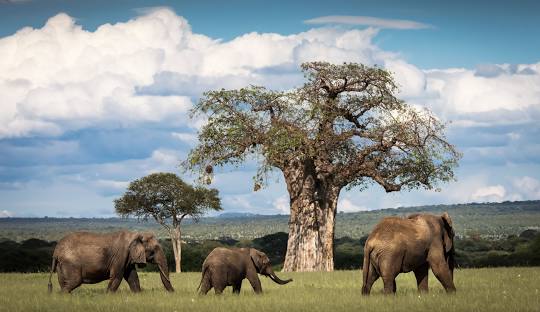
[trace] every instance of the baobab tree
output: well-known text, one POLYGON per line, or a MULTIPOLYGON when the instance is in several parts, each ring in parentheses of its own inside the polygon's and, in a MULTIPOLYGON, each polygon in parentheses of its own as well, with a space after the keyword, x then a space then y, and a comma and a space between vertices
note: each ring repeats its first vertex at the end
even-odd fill
POLYGON ((254 178, 256 191, 263 186, 270 171, 276 168, 283 173, 290 200, 289 238, 283 271, 333 271, 333 246, 336 210, 340 191, 344 188, 364 188, 372 183, 382 186, 386 192, 421 188, 432 189, 442 182, 451 180, 460 155, 446 139, 444 133, 445 125, 428 110, 414 107, 397 98, 397 86, 391 74, 385 69, 352 63, 337 65, 324 62, 312 62, 301 64, 307 82, 303 86, 289 91, 273 91, 255 86, 234 90, 207 91, 192 111, 193 116, 204 115, 208 120, 199 133, 199 143, 190 153, 184 166, 199 173, 203 179, 211 181, 214 166, 237 165, 249 159, 259 158, 259 168, 254 178))
POLYGON ((142 220, 147 220, 152 217, 158 223, 165 228, 171 240, 175 260, 176 272, 181 272, 181 230, 180 226, 183 219, 189 217, 196 219, 203 215, 207 210, 222 210, 217 189, 208 189, 201 186, 194 187, 186 183, 176 175, 172 173, 154 173, 131 182, 122 197, 114 200, 115 209, 118 214, 125 217, 133 215, 142 220))

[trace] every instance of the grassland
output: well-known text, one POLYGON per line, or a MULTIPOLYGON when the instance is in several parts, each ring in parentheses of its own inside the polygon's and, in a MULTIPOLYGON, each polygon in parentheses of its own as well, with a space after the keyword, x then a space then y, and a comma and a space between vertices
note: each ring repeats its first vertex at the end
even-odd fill
POLYGON ((228 288, 223 296, 216 296, 212 293, 207 296, 198 296, 195 291, 199 281, 200 273, 190 273, 172 274, 172 281, 177 291, 171 294, 164 292, 156 273, 141 273, 140 278, 144 292, 135 295, 129 291, 126 284, 122 284, 120 290, 114 294, 105 294, 106 283, 91 285, 84 285, 69 295, 60 294, 55 275, 53 295, 47 293, 47 273, 28 274, 0 274, 0 311, 230 311, 431 311, 540 311, 540 268, 490 268, 488 269, 469 269, 457 270, 455 276, 457 291, 456 295, 447 295, 434 277, 430 275, 430 290, 428 294, 419 295, 416 291, 416 286, 413 274, 403 274, 398 277, 397 284, 398 291, 396 296, 385 296, 381 294, 382 284, 380 280, 375 284, 371 297, 360 296, 361 278, 361 271, 342 271, 318 273, 283 273, 279 275, 284 278, 292 277, 295 281, 285 286, 274 285, 269 279, 262 278, 264 294, 260 296, 254 295, 248 283, 244 281, 242 292, 239 296, 234 296, 228 288))

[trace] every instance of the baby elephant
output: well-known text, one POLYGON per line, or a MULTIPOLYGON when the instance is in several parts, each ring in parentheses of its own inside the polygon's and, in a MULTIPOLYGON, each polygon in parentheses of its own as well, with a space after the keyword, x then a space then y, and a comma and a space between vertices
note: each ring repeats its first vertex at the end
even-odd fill
POLYGON ((271 278, 275 282, 281 285, 289 283, 292 279, 283 281, 276 276, 271 266, 270 261, 266 254, 255 249, 251 248, 227 248, 217 247, 207 257, 204 262, 202 268, 202 278, 199 286, 200 290, 200 294, 206 294, 213 286, 216 294, 221 294, 226 286, 233 286, 233 293, 239 294, 243 279, 247 278, 254 289, 255 293, 262 293, 261 284, 257 274, 261 274, 271 278))
POLYGON ((395 293, 396 289, 395 277, 399 274, 414 271, 419 291, 428 291, 428 271, 430 267, 447 292, 456 291, 453 281, 454 259, 455 254, 453 242, 454 232, 450 216, 446 212, 441 216, 425 214, 416 214, 405 218, 391 217, 385 218, 377 225, 369 236, 364 247, 363 280, 362 294, 368 295, 374 282, 381 276, 384 284, 384 293, 395 293))

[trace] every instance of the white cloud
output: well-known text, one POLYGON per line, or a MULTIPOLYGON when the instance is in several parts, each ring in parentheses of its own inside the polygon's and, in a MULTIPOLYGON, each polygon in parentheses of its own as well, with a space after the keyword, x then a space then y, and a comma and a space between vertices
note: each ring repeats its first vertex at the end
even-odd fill
POLYGON ((502 201, 505 197, 506 193, 506 189, 501 185, 496 185, 492 186, 488 186, 482 187, 476 190, 472 195, 472 199, 475 201, 484 201, 489 202, 496 201, 494 202, 502 201))
POLYGON ((0 213, 0 218, 4 218, 13 217, 14 215, 13 213, 7 210, 1 210, 0 213))
POLYGON ((273 207, 281 214, 290 214, 290 201, 288 195, 282 195, 284 196, 277 197, 273 202, 273 207))
POLYGON ((523 176, 525 177, 518 178, 513 181, 513 184, 515 191, 523 195, 524 198, 529 199, 540 199, 540 181, 534 178, 527 176, 523 176))
POLYGON ((509 65, 492 65, 501 69, 501 73, 490 75, 486 74, 478 75, 477 71, 464 69, 436 70, 426 71, 427 81, 425 93, 419 101, 431 104, 436 112, 441 116, 463 122, 463 125, 480 124, 490 125, 531 121, 535 117, 531 114, 531 110, 538 110, 540 106, 540 75, 538 71, 540 63, 525 65, 516 65, 516 70, 508 70, 509 65), (529 74, 522 74, 525 70, 529 74))
POLYGON ((188 133, 172 132, 171 135, 172 137, 184 142, 190 145, 194 145, 198 142, 198 138, 196 134, 192 133, 188 133))
POLYGON ((150 122, 163 124, 186 125, 196 128, 201 125, 196 121, 190 121, 186 114, 193 101, 205 90, 220 88, 236 88, 252 84, 257 84, 279 89, 288 89, 303 83, 298 64, 306 61, 323 60, 337 63, 346 62, 358 62, 370 65, 379 64, 393 72, 400 87, 400 96, 412 103, 430 107, 442 118, 457 121, 455 125, 518 121, 530 117, 526 109, 540 106, 540 65, 483 65, 475 70, 457 69, 422 70, 407 62, 398 54, 381 50, 372 41, 378 32, 375 28, 345 30, 336 28, 319 28, 286 36, 269 33, 248 33, 225 43, 200 34, 193 33, 187 21, 167 8, 153 8, 143 15, 124 23, 102 25, 92 32, 84 30, 69 15, 61 14, 51 17, 41 29, 24 28, 13 35, 0 39, 0 92, 3 96, 0 118, 0 138, 37 135, 55 136, 69 130, 95 126, 124 127, 150 122))
POLYGON ((42 29, 23 28, 13 35, 0 39, 0 92, 3 96, 0 118, 0 138, 5 137, 36 135, 57 135, 67 130, 104 124, 125 125, 142 122, 185 121, 186 112, 191 106, 191 98, 179 96, 140 95, 136 91, 137 86, 152 83, 154 74, 166 66, 168 54, 182 44, 182 40, 192 36, 186 21, 167 10, 161 10, 125 23, 101 25, 95 32, 85 31, 70 17, 63 13, 50 18, 42 29))
POLYGON ((249 195, 235 195, 227 196, 227 195, 223 197, 223 201, 229 208, 230 206, 230 211, 244 212, 249 211, 254 211, 256 207, 253 207, 249 199, 249 195))
POLYGON ((203 35, 193 33, 187 21, 167 8, 154 8, 143 15, 124 23, 104 24, 92 32, 84 30, 74 19, 63 13, 50 18, 41 29, 23 28, 13 35, 0 39, 0 90, 3 97, 0 119, 0 138, 42 135, 54 136, 70 130, 99 126, 118 127, 131 126, 148 122, 194 126, 187 117, 187 110, 192 106, 192 99, 208 89, 241 87, 251 84, 262 84, 271 88, 286 89, 303 83, 298 64, 306 61, 323 60, 339 63, 346 61, 385 65, 397 73, 405 94, 416 94, 422 91, 425 81, 424 73, 400 59, 398 55, 382 51, 371 43, 377 29, 353 30, 321 28, 291 35, 248 33, 227 42, 221 42, 203 35))
POLYGON ((359 205, 355 205, 351 199, 346 197, 339 200, 337 209, 338 211, 349 212, 363 211, 368 210, 366 207, 359 205))
POLYGON ((103 194, 115 194, 125 191, 129 183, 128 181, 107 180, 105 179, 99 179, 94 182, 96 183, 95 184, 96 188, 101 190, 103 194))
POLYGON ((394 19, 388 19, 366 16, 325 16, 303 21, 307 24, 341 24, 354 25, 371 26, 379 28, 396 29, 419 29, 432 28, 433 26, 423 23, 408 20, 394 19))
MULTIPOLYGON (((430 108, 443 120, 454 120, 452 127, 477 127, 492 128, 496 125, 534 123, 540 119, 540 64, 486 64, 472 70, 458 68, 422 70, 407 62, 401 55, 380 49, 373 41, 379 30, 371 27, 365 29, 319 28, 287 36, 269 33, 249 33, 225 42, 192 32, 187 21, 167 8, 153 8, 128 22, 102 25, 94 31, 86 31, 65 13, 53 17, 40 29, 24 28, 11 36, 0 38, 0 138, 36 136, 58 136, 70 130, 135 127, 142 129, 151 122, 166 137, 193 145, 197 138, 188 130, 200 128, 205 119, 189 120, 186 113, 196 98, 205 90, 220 88, 236 88, 255 83, 276 89, 289 89, 304 83, 298 65, 305 61, 324 60, 336 63, 359 62, 369 65, 379 64, 393 72, 401 90, 400 96, 411 104, 430 108)), ((178 172, 178 164, 186 155, 186 151, 175 151, 172 146, 162 147, 156 145, 133 156, 147 158, 94 163, 84 166, 60 164, 64 158, 75 159, 84 158, 86 150, 75 137, 36 145, 14 144, 3 150, 0 158, 13 160, 24 153, 38 155, 42 165, 39 179, 53 180, 55 195, 62 194, 62 187, 73 183, 85 186, 75 190, 97 202, 92 193, 101 195, 99 203, 111 204, 102 198, 121 191, 126 182, 156 171, 178 172)), ((361 193, 344 192, 339 204, 340 212, 438 202, 453 203, 459 202, 538 198, 538 177, 500 178, 494 182, 489 174, 478 177, 474 171, 460 175, 459 182, 444 187, 441 193, 424 192, 385 194, 377 187, 361 193)), ((256 193, 252 192, 253 165, 248 163, 239 171, 217 174, 214 186, 220 188, 227 209, 269 213, 289 213, 287 192, 282 183, 256 193)), ((539 144, 532 140, 523 144, 531 135, 523 127, 503 133, 509 141, 519 145, 508 147, 506 141, 497 146, 469 146, 465 151, 465 158, 484 165, 486 158, 496 158, 504 162, 509 161, 508 150, 517 148, 527 162, 527 155, 538 155, 539 144)), ((22 183, 1 182, 0 186, 13 190, 26 187, 26 180, 22 183)), ((36 192, 33 205, 39 207, 41 198, 49 198, 46 192, 36 192)), ((55 199, 49 209, 58 209, 63 205, 55 199)))
POLYGON ((147 169, 147 173, 158 172, 165 168, 177 167, 180 163, 181 159, 178 151, 170 150, 157 150, 152 153, 150 160, 151 166, 147 169))

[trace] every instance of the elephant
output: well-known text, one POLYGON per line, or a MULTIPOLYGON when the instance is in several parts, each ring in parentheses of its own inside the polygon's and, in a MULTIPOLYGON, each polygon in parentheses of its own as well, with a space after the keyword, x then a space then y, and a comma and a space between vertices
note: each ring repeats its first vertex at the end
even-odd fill
POLYGON ((49 292, 52 292, 52 286, 51 279, 53 272, 57 271, 60 288, 63 292, 70 293, 82 284, 91 284, 109 280, 107 291, 116 292, 123 278, 126 280, 132 292, 137 292, 141 291, 139 280, 135 265, 144 266, 147 262, 156 264, 159 268, 161 280, 167 291, 174 291, 169 278, 169 273, 165 255, 156 237, 151 233, 143 233, 124 231, 108 233, 75 232, 67 235, 60 240, 54 250, 48 287, 49 292))
POLYGON ((448 293, 456 290, 453 280, 453 274, 455 263, 455 253, 453 240, 455 235, 450 216, 446 212, 440 216, 428 214, 417 214, 411 215, 406 218, 394 217, 387 217, 377 224, 369 236, 364 246, 363 280, 362 295, 369 295, 372 285, 378 278, 382 277, 385 294, 396 293, 395 279, 398 274, 413 271, 416 277, 418 290, 422 292, 428 292, 428 273, 429 267, 448 293))
POLYGON ((269 277, 278 284, 283 285, 292 281, 292 279, 282 280, 277 277, 273 270, 269 259, 265 253, 253 248, 230 248, 217 247, 211 251, 205 260, 202 266, 202 277, 198 289, 200 289, 200 294, 206 294, 213 287, 216 294, 221 294, 226 286, 232 286, 234 294, 239 294, 240 292, 243 279, 247 278, 254 290, 257 294, 262 293, 261 283, 257 274, 260 274, 269 277))

